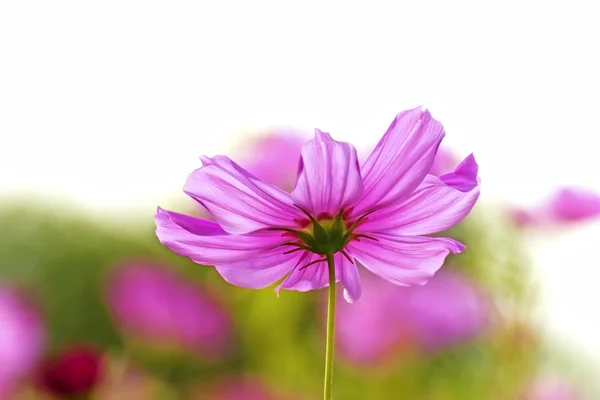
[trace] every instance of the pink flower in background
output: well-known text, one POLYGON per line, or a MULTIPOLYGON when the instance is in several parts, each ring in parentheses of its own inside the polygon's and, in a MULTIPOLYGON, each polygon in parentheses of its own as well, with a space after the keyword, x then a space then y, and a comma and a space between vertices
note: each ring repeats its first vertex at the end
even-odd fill
POLYGON ((194 399, 227 400, 297 400, 301 397, 291 396, 284 394, 276 393, 266 387, 264 383, 259 378, 251 376, 231 376, 207 385, 200 385, 195 392, 194 399))
POLYGON ((200 288, 168 268, 142 261, 135 261, 124 264, 114 272, 110 278, 106 289, 108 302, 117 322, 126 333, 134 337, 151 341, 175 344, 196 351, 209 358, 224 356, 228 351, 232 336, 232 323, 225 309, 217 300, 206 293, 200 288))
POLYGON ((298 169, 298 164, 301 154, 302 147, 306 141, 304 136, 300 132, 289 129, 269 132, 264 135, 257 137, 245 147, 239 158, 239 165, 262 181, 269 184, 276 186, 286 191, 292 191, 298 169))
POLYGON ((398 114, 386 133, 366 161, 359 165, 355 148, 350 144, 333 140, 329 134, 316 130, 315 138, 304 145, 296 185, 291 194, 260 180, 226 157, 202 158, 203 166, 189 175, 184 191, 209 210, 216 223, 161 209, 156 214, 157 235, 161 242, 172 250, 202 265, 214 265, 223 278, 234 285, 251 288, 266 287, 286 277, 279 288, 303 291, 318 289, 328 285, 328 275, 325 254, 334 254, 336 280, 342 283, 348 301, 359 299, 361 291, 356 261, 381 277, 399 285, 421 285, 427 282, 442 264, 448 253, 460 253, 465 246, 451 239, 426 236, 445 230, 463 219, 470 211, 479 196, 478 167, 472 155, 467 157, 453 172, 436 177, 429 174, 438 148, 445 134, 442 125, 427 112, 418 108, 398 114))
POLYGON ((454 168, 460 161, 451 150, 447 149, 449 148, 440 147, 437 153, 432 166, 429 172, 430 175, 438 176, 452 172, 454 168))
POLYGON ((28 301, 23 294, 12 288, 0 286, 0 399, 8 398, 9 394, 17 385, 19 381, 31 373, 42 354, 44 344, 45 330, 42 318, 38 309, 28 301))
POLYGON ((526 391, 524 395, 518 398, 518 400, 583 400, 582 395, 577 391, 573 385, 566 381, 561 379, 545 377, 539 379, 526 391))
POLYGON ((405 289, 389 283, 378 278, 366 274, 362 274, 363 295, 361 301, 351 305, 341 302, 338 306, 336 320, 336 340, 338 353, 343 358, 356 364, 365 365, 382 362, 395 348, 400 346, 408 340, 408 335, 402 321, 396 315, 392 315, 389 307, 398 301, 404 301, 398 294, 399 289, 405 289))
POLYGON ((210 391, 210 396, 204 397, 202 398, 209 398, 215 400, 281 400, 269 392, 260 381, 247 379, 241 380, 226 380, 220 384, 218 388, 210 391))
MULTIPOLYGON (((239 159, 240 166, 264 182, 290 192, 293 188, 298 168, 298 163, 303 145, 306 141, 301 132, 291 129, 282 129, 267 132, 262 135, 253 138, 242 144, 239 159)), ((200 218, 213 221, 213 219, 209 211, 201 205, 200 212, 194 215, 200 218)))
POLYGON ((546 226, 556 224, 577 222, 600 217, 600 195, 588 189, 571 187, 566 187, 560 189, 555 193, 540 206, 532 210, 520 209, 512 210, 511 214, 516 224, 520 226, 546 226))
POLYGON ((72 396, 84 396, 92 392, 101 381, 103 372, 103 368, 102 354, 93 348, 85 345, 69 348, 46 359, 38 371, 38 381, 40 386, 46 391, 61 398, 72 396))
POLYGON ((484 331, 489 321, 491 308, 482 292, 469 281, 457 273, 445 272, 434 278, 427 286, 404 288, 404 294, 406 301, 397 303, 399 313, 411 321, 413 335, 424 349, 433 350, 471 340, 484 331))
POLYGON ((337 338, 340 352, 347 360, 357 363, 374 363, 383 361, 387 356, 393 354, 393 349, 404 344, 415 345, 422 350, 429 351, 437 350, 471 340, 481 334, 486 328, 489 321, 490 307, 484 294, 469 281, 456 272, 446 271, 435 276, 427 285, 420 287, 398 287, 373 276, 365 276, 363 280, 364 293, 362 301, 352 306, 341 304, 338 311, 337 326, 337 338))

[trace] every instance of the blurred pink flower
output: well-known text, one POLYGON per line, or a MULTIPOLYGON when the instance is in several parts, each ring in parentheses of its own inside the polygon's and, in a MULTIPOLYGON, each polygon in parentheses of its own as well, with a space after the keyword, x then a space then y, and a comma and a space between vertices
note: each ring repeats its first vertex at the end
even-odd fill
POLYGON ((10 392, 15 388, 19 381, 31 373, 42 354, 44 344, 45 330, 41 314, 37 308, 28 301, 23 294, 12 288, 0 285, 0 399, 8 398, 10 392))
POLYGON ((245 380, 232 380, 225 380, 218 388, 211 392, 210 398, 214 400, 280 400, 267 390, 261 382, 257 380, 243 379, 245 380))
POLYGON ((156 234, 163 245, 201 265, 213 265, 226 282, 243 287, 257 289, 267 287, 284 278, 278 289, 305 291, 320 289, 330 284, 325 256, 335 259, 335 282, 340 282, 348 301, 357 301, 361 294, 357 265, 361 265, 384 279, 402 286, 421 285, 426 283, 442 265, 447 255, 463 252, 465 246, 452 239, 427 235, 444 231, 461 221, 471 210, 479 196, 478 166, 472 154, 468 156, 451 172, 437 177, 428 174, 445 133, 442 125, 427 111, 419 107, 398 114, 366 161, 360 166, 355 148, 349 143, 336 141, 327 133, 315 130, 315 138, 303 146, 296 184, 291 194, 262 181, 225 156, 202 157, 202 167, 189 174, 184 192, 209 210, 217 223, 158 208, 155 216, 156 234))
POLYGON ((103 365, 102 354, 92 347, 85 345, 81 345, 68 348, 47 358, 41 365, 38 372, 38 384, 46 391, 52 394, 63 398, 67 397, 84 396, 93 391, 102 379, 103 371, 103 365))
POLYGON ((438 176, 452 172, 457 164, 461 161, 460 160, 450 149, 444 147, 440 147, 437 152, 432 166, 429 173, 435 176, 438 176))
POLYGON ((420 287, 397 287, 373 276, 363 276, 364 289, 363 300, 350 306, 343 303, 339 305, 337 324, 337 338, 340 353, 350 361, 360 363, 374 363, 383 361, 389 353, 393 353, 394 348, 403 344, 412 344, 425 351, 434 351, 472 339, 484 331, 488 323, 489 306, 484 295, 468 280, 455 272, 443 271, 435 276, 427 285, 420 287))
POLYGON ((518 398, 518 400, 583 400, 582 396, 572 384, 564 380, 556 378, 545 377, 539 379, 528 389, 526 391, 524 395, 518 398))
POLYGON ((178 345, 186 349, 193 350, 208 358, 220 358, 228 352, 232 336, 232 323, 225 309, 219 302, 196 285, 188 281, 172 269, 148 262, 140 261, 125 262, 113 273, 108 282, 106 291, 108 302, 117 322, 126 333, 134 337, 156 342, 178 345))
POLYGON ((298 170, 302 147, 307 140, 301 132, 290 129, 284 130, 270 131, 263 135, 256 137, 244 147, 243 151, 239 156, 239 165, 264 182, 276 186, 289 192, 291 192, 293 188, 298 170))
POLYGON ((200 385, 195 392, 198 396, 193 396, 194 399, 227 400, 299 400, 301 397, 276 392, 266 387, 264 383, 259 378, 251 376, 230 376, 211 383, 207 385, 200 385))
POLYGON ((572 187, 565 187, 560 189, 539 206, 533 209, 513 209, 510 213, 515 223, 519 226, 547 226, 555 224, 577 222, 599 217, 600 215, 600 195, 588 189, 572 187))
MULTIPOLYGON (((292 191, 298 170, 302 147, 306 140, 305 136, 298 130, 288 129, 271 130, 244 142, 238 152, 239 165, 264 182, 280 188, 288 192, 292 191)), ((212 221, 213 217, 208 210, 200 205, 198 212, 193 215, 197 217, 212 221)))

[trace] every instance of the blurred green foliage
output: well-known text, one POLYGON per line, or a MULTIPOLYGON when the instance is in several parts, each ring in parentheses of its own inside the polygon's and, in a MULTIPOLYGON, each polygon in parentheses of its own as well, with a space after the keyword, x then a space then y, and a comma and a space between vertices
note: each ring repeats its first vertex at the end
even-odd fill
MULTIPOLYGON (((262 378, 268 385, 281 392, 292 393, 298 398, 318 398, 321 390, 324 352, 323 292, 300 293, 283 291, 279 297, 270 289, 255 291, 233 287, 225 283, 212 268, 201 267, 168 251, 160 245, 154 235, 151 217, 143 221, 101 221, 59 209, 19 205, 3 205, 0 211, 2 238, 0 245, 0 281, 13 283, 34 292, 43 308, 49 332, 48 350, 58 349, 73 343, 90 343, 131 360, 156 378, 167 383, 169 397, 185 397, 185 388, 232 374, 249 373, 262 378), (103 300, 103 283, 107 273, 122 259, 160 259, 212 292, 218 293, 232 312, 236 329, 235 356, 221 363, 210 363, 198 357, 172 349, 157 349, 122 337, 112 322, 103 300)), ((457 268, 477 282, 491 295, 498 312, 499 328, 474 341, 426 356, 404 349, 389 361, 374 368, 351 365, 338 360, 336 366, 334 392, 336 398, 343 399, 500 400, 512 399, 535 374, 540 360, 540 344, 533 328, 528 325, 528 315, 535 293, 528 271, 526 255, 521 247, 518 233, 502 216, 484 212, 480 209, 448 234, 466 244, 469 249, 463 254, 448 259, 446 268, 457 268)))

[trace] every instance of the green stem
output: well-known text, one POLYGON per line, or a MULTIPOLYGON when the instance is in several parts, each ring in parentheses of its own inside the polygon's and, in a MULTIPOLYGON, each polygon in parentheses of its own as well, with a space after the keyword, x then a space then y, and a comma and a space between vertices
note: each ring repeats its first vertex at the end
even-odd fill
POLYGON ((332 400, 333 363, 334 355, 334 341, 335 319, 336 287, 336 283, 334 259, 332 254, 326 255, 329 273, 329 294, 328 303, 327 326, 326 358, 325 363, 324 399, 325 400, 332 400))

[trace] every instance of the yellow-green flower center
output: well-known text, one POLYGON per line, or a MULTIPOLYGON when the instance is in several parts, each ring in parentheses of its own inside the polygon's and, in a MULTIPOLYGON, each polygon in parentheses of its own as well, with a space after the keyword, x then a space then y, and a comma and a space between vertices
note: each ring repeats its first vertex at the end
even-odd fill
POLYGON ((352 262, 351 258, 344 250, 347 244, 352 240, 360 240, 360 238, 365 238, 374 240, 378 240, 365 234, 355 234, 354 231, 361 222, 365 220, 368 214, 362 216, 353 222, 344 220, 344 210, 342 210, 334 217, 327 217, 317 219, 307 212, 301 209, 310 221, 307 225, 302 228, 297 230, 288 228, 273 228, 273 230, 279 230, 295 236, 298 240, 289 241, 283 245, 295 248, 286 252, 286 254, 304 250, 317 254, 327 256, 331 256, 339 252, 352 262))

